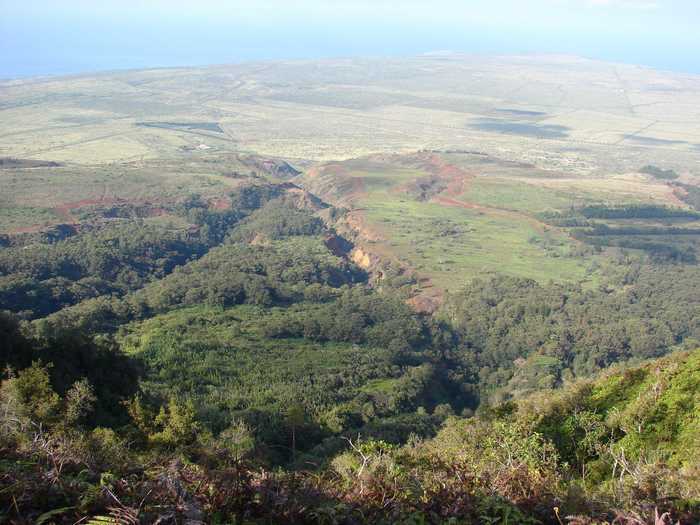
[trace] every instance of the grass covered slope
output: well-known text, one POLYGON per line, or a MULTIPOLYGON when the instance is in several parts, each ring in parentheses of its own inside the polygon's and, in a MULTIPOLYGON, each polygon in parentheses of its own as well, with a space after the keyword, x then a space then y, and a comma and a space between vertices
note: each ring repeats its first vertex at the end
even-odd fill
MULTIPOLYGON (((332 465, 350 483, 375 488, 400 485, 398 507, 417 508, 420 497, 414 490, 419 486, 425 491, 442 487, 433 497, 440 498, 440 519, 428 518, 436 523, 470 509, 480 517, 472 523, 517 523, 634 524, 653 523, 655 509, 672 510, 672 516, 683 524, 696 523, 700 516, 700 349, 664 357, 634 368, 615 368, 594 379, 577 382, 560 390, 544 392, 513 403, 482 409, 473 419, 450 418, 435 438, 394 449, 376 443, 363 445, 336 458, 332 465), (460 509, 454 515, 442 509, 460 509)), ((655 523, 671 523, 670 517, 655 523)), ((429 500, 423 508, 434 509, 429 500)))
POLYGON ((567 460, 581 469, 582 478, 591 484, 607 481, 611 482, 614 475, 631 477, 633 481, 640 483, 663 473, 676 474, 679 485, 665 488, 683 488, 686 493, 700 500, 700 349, 690 352, 675 354, 649 363, 641 367, 609 371, 597 380, 581 382, 548 399, 544 410, 538 409, 543 403, 543 393, 520 404, 520 415, 535 415, 538 429, 546 436, 550 437, 567 460))
MULTIPOLYGON (((531 164, 510 162, 498 157, 474 153, 422 151, 403 155, 378 155, 315 166, 300 179, 305 187, 334 205, 348 209, 340 224, 369 258, 369 266, 375 260, 392 261, 414 274, 419 282, 417 294, 439 299, 444 292, 456 292, 476 276, 505 275, 533 279, 539 282, 580 283, 590 289, 601 283, 600 268, 615 251, 607 248, 622 247, 643 252, 653 248, 664 255, 673 254, 677 243, 690 244, 693 232, 686 229, 663 249, 658 247, 660 239, 639 239, 626 230, 624 242, 601 242, 592 222, 583 224, 598 236, 582 236, 567 223, 550 219, 595 207, 617 209, 654 209, 666 219, 670 213, 692 214, 678 198, 669 184, 638 174, 573 174, 568 170, 541 169, 531 164)), ((645 216, 640 228, 652 227, 645 216)), ((695 248, 677 247, 690 253, 695 248)))
POLYGON ((421 275, 427 275, 435 285, 443 289, 454 290, 456 286, 461 286, 471 277, 500 273, 536 279, 540 281, 584 281, 590 279, 585 260, 574 256, 575 248, 567 238, 555 232, 545 232, 523 218, 484 213, 477 210, 428 202, 420 202, 398 196, 375 193, 364 202, 367 219, 378 226, 388 239, 389 250, 421 275))

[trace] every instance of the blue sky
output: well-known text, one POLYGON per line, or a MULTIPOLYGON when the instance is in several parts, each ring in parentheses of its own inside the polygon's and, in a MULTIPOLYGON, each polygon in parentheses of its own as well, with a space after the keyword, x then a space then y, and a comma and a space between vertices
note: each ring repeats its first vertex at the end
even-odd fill
POLYGON ((223 63, 265 59, 352 56, 402 56, 444 50, 471 53, 565 53, 700 74, 700 0, 352 0, 254 0, 0 0, 0 77, 71 73, 111 69, 223 63))

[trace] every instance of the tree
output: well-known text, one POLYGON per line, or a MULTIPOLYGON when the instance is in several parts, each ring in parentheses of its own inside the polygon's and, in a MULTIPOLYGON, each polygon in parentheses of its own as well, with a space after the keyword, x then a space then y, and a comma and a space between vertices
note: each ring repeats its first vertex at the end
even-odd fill
POLYGON ((299 403, 295 402, 287 408, 285 416, 285 421, 291 432, 291 438, 292 460, 296 458, 296 444, 297 431, 299 427, 303 426, 306 420, 306 412, 303 406, 299 403))
POLYGON ((166 407, 161 407, 159 412, 155 419, 155 425, 156 431, 148 436, 149 442, 169 448, 179 448, 191 445, 196 441, 198 432, 200 428, 199 424, 196 420, 196 415, 194 405, 190 399, 182 403, 174 397, 171 397, 166 407))
POLYGON ((225 451, 234 461, 238 462, 252 452, 255 446, 255 441, 253 433, 243 420, 235 418, 231 425, 219 434, 217 441, 217 445, 225 451))
POLYGON ((83 378, 73 384, 65 396, 64 419, 65 424, 71 426, 75 425, 91 411, 97 398, 94 393, 92 386, 87 379, 83 378))
POLYGON ((23 432, 31 427, 38 428, 55 424, 59 418, 61 406, 61 398, 52 388, 49 375, 49 366, 43 365, 37 361, 27 368, 16 373, 12 369, 8 371, 9 378, 4 380, 0 386, 0 401, 2 409, 2 415, 3 431, 8 433, 23 432))

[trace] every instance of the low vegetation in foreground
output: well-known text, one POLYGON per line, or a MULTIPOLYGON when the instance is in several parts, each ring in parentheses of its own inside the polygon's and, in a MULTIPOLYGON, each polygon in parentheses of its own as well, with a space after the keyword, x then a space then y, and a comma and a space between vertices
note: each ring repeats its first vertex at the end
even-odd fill
MULTIPOLYGON (((194 403, 173 398, 155 411, 137 396, 123 405, 128 415, 118 429, 92 425, 97 390, 84 380, 76 381, 60 396, 51 385, 51 368, 38 362, 21 371, 10 373, 0 389, 4 417, 1 436, 3 489, 0 495, 5 520, 16 523, 140 523, 210 522, 215 523, 613 523, 630 524, 654 523, 695 523, 700 517, 698 502, 700 495, 700 415, 700 350, 680 353, 639 366, 613 369, 595 379, 578 381, 562 389, 479 410, 473 418, 456 417, 441 408, 444 425, 434 438, 410 437, 404 446, 347 431, 344 451, 330 454, 320 467, 298 462, 297 468, 281 470, 260 466, 254 428, 239 418, 215 437, 198 421, 194 403)), ((304 413, 291 400, 278 429, 292 442, 303 439, 304 413)))

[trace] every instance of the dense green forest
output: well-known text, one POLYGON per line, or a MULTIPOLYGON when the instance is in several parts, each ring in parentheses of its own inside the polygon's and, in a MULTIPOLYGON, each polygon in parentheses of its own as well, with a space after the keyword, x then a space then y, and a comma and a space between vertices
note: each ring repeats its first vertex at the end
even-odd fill
MULTIPOLYGON (((672 246, 687 256, 659 256, 654 250, 613 248, 596 286, 547 283, 500 275, 468 282, 432 315, 415 313, 405 301, 415 281, 401 269, 386 269, 379 284, 347 257, 352 244, 333 228, 338 212, 293 185, 258 182, 230 192, 226 209, 213 209, 195 195, 170 206, 181 226, 138 219, 115 220, 60 239, 37 239, 0 247, 0 365, 6 370, 0 391, 3 417, 0 432, 0 519, 15 523, 73 523, 91 516, 110 515, 121 523, 203 521, 217 523, 603 523, 643 523, 658 508, 687 523, 700 518, 699 412, 700 274, 692 246, 672 246)), ((586 228, 585 237, 652 235, 648 227, 620 231, 594 221, 628 219, 696 220, 698 213, 653 206, 591 207, 549 214, 546 220, 561 227, 586 228)))

